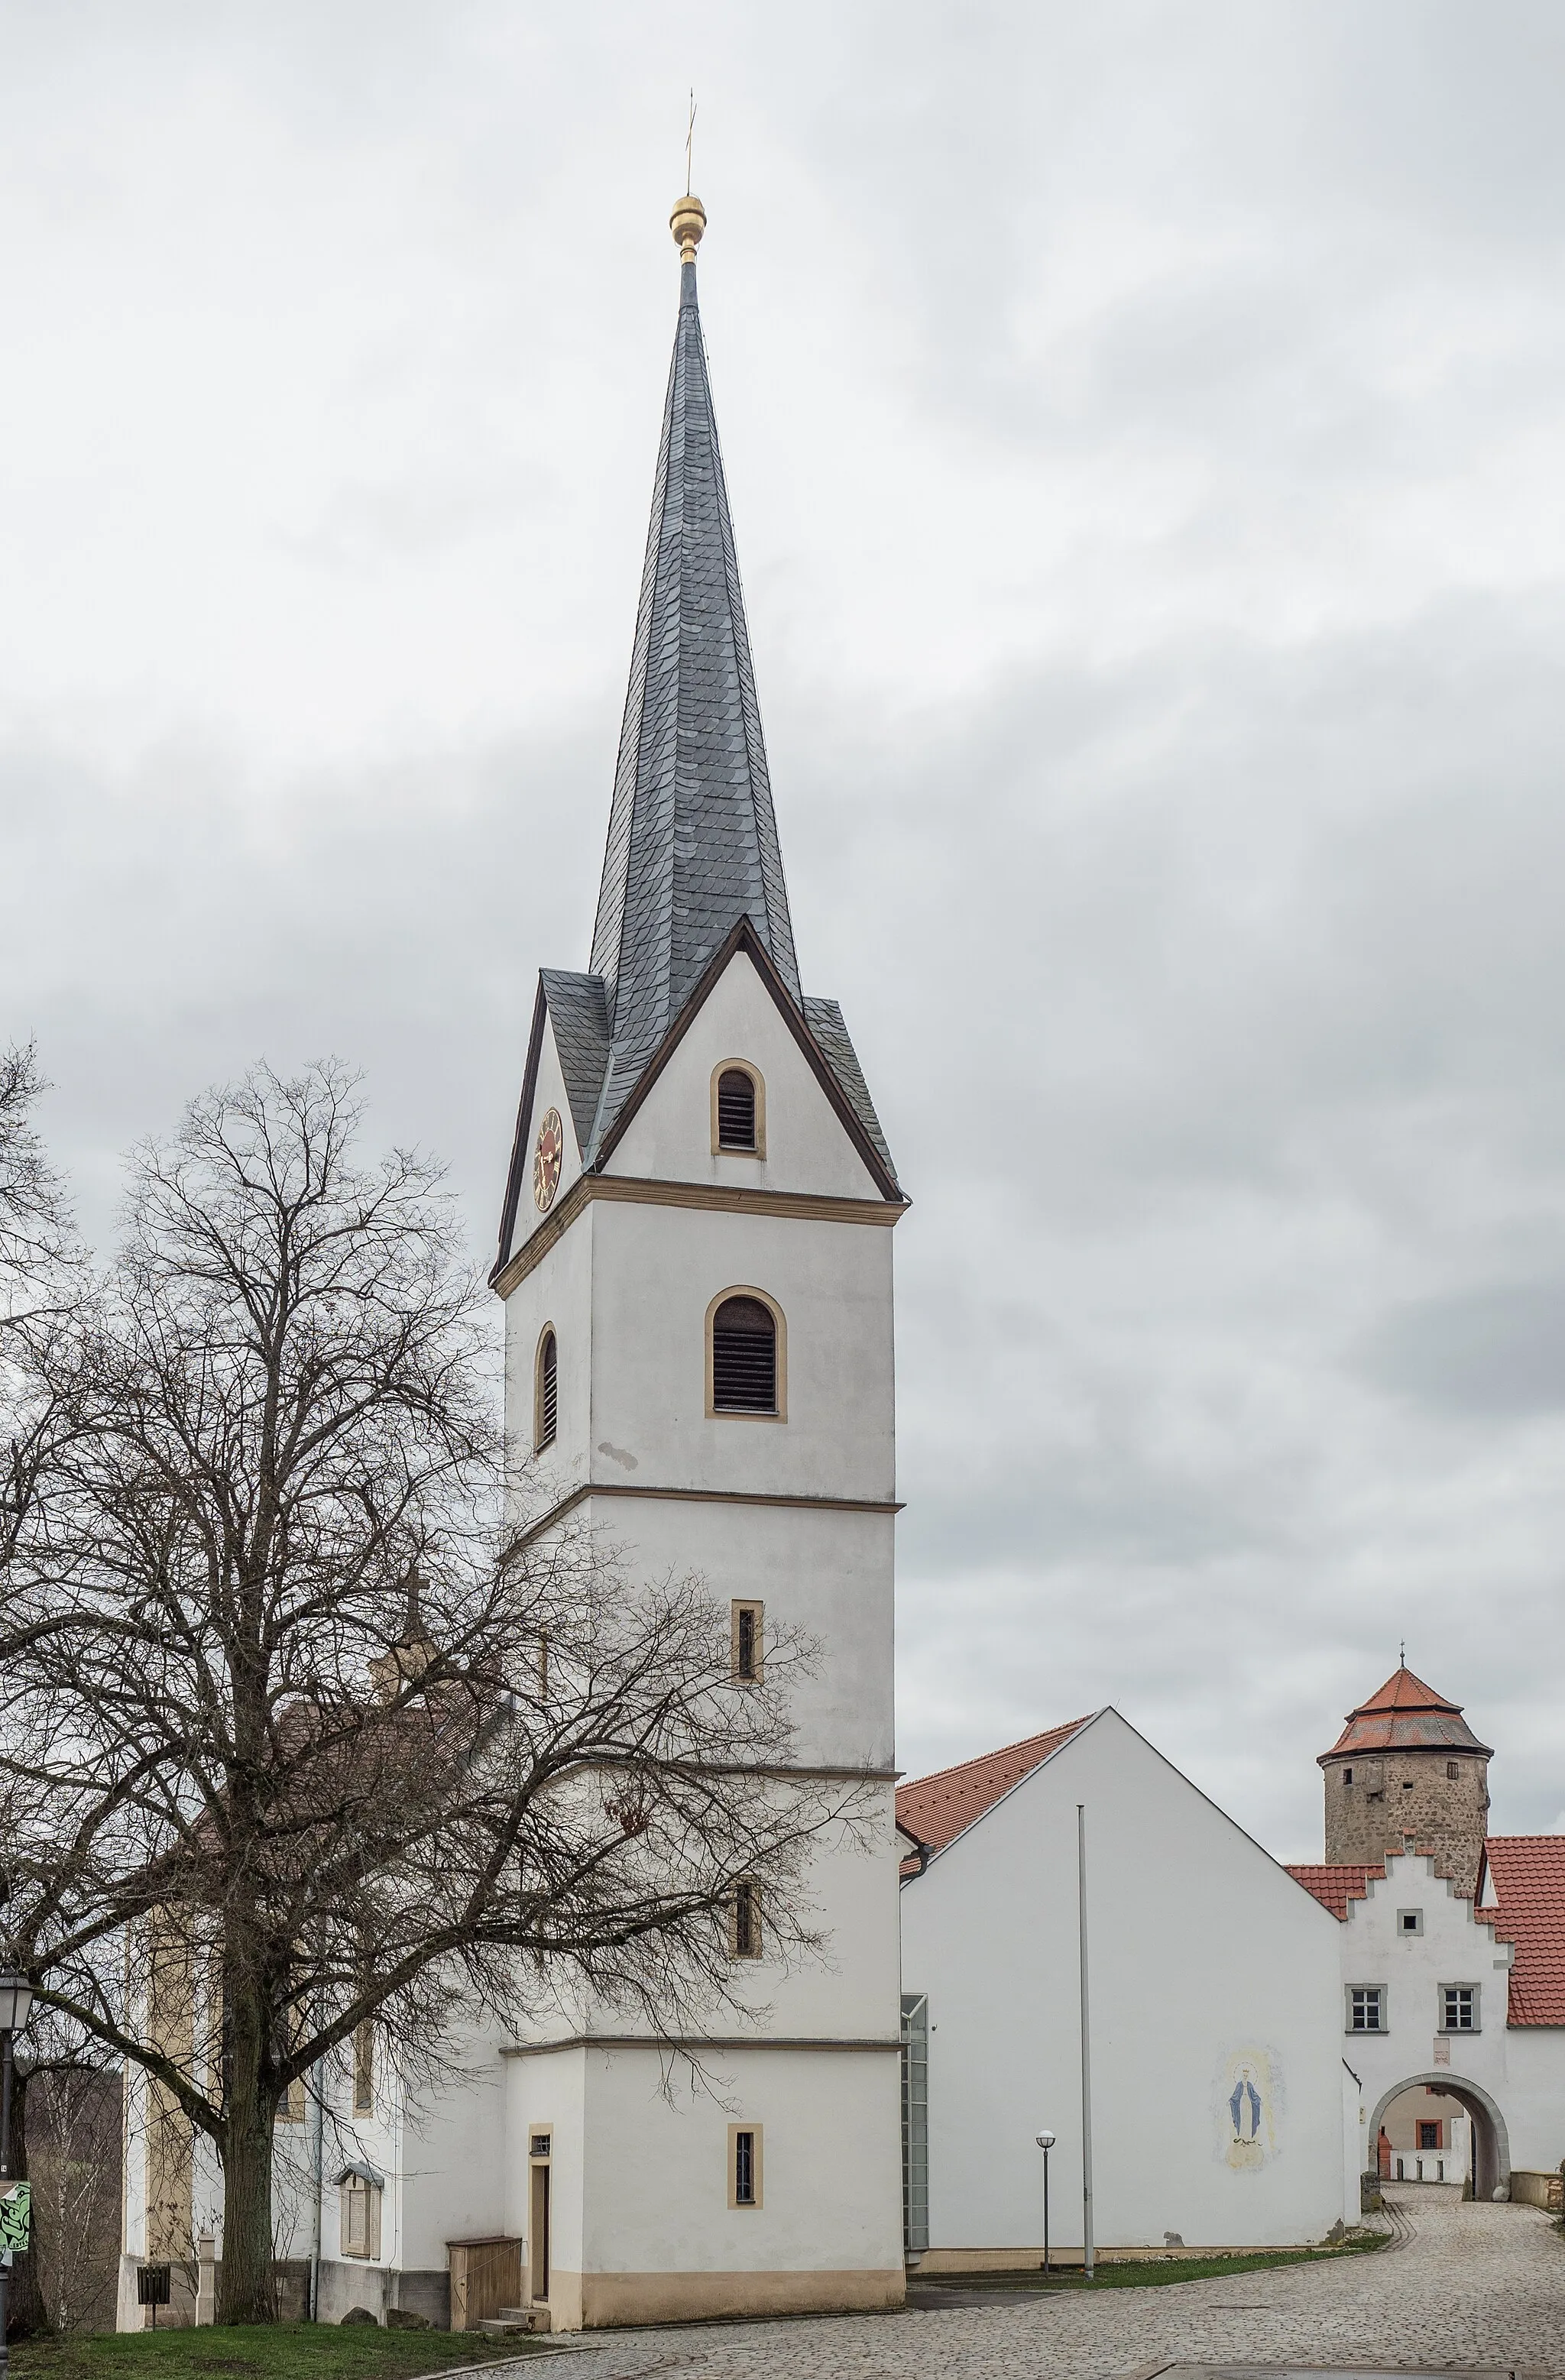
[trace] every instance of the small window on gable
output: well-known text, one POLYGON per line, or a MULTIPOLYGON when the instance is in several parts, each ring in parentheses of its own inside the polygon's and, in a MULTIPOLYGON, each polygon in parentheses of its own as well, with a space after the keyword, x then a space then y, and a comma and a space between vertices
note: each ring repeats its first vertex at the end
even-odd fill
POLYGON ((762 1633, 764 1608, 759 1602, 735 1601, 732 1604, 732 1670, 734 1678, 740 1682, 758 1682, 762 1675, 763 1643, 762 1633))
POLYGON ((535 1451, 541 1451, 554 1442, 556 1437, 558 1391, 557 1372, 557 1340, 552 1325, 544 1330, 539 1343, 535 1385, 535 1451))
POLYGON ((711 1316, 710 1363, 710 1410, 714 1414, 745 1414, 781 1416, 778 1318, 770 1305, 755 1295, 734 1294, 718 1303, 711 1316))
POLYGON ((1404 1936, 1417 1936, 1422 1934, 1424 1929, 1423 1911, 1405 1908, 1398 1912, 1398 1933, 1404 1936))
POLYGON ((758 1072, 746 1062, 730 1060, 713 1071, 711 1091, 712 1152, 758 1156, 765 1155, 764 1087, 758 1072))

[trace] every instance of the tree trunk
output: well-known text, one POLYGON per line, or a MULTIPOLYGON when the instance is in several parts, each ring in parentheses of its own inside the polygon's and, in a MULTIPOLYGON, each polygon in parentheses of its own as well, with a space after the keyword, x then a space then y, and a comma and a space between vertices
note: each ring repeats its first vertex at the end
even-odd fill
MULTIPOLYGON (((48 2327, 41 2281, 39 2227, 43 2209, 35 2194, 32 2207, 30 2241, 28 2252, 13 2260, 8 2294, 6 2331, 9 2339, 31 2336, 48 2327)), ((29 2076, 19 2064, 14 2069, 9 2162, 13 2179, 29 2177, 27 2126, 29 2076)))
POLYGON ((276 2318, 272 2199, 275 2095, 266 2083, 269 2027, 261 1997, 241 1975, 224 1994, 229 2027, 229 2067, 222 2155, 224 2166, 223 2249, 216 2320, 221 2325, 273 2323, 276 2318))

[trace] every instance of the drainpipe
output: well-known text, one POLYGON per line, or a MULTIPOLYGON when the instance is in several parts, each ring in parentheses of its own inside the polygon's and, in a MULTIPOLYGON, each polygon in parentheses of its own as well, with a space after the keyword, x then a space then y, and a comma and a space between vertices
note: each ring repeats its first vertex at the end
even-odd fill
POLYGON ((1087 1923, 1086 1905, 1086 1855, 1084 1804, 1078 1804, 1078 1922, 1080 1961, 1080 2023, 1084 2238, 1084 2269, 1089 2280, 1094 2275, 1095 2265, 1090 2065, 1087 1923))
POLYGON ((322 2066, 319 2064, 312 2071, 309 2095, 311 2114, 312 2222, 308 2319, 312 2324, 320 2321, 320 2286, 322 2232, 323 2152, 322 2066))

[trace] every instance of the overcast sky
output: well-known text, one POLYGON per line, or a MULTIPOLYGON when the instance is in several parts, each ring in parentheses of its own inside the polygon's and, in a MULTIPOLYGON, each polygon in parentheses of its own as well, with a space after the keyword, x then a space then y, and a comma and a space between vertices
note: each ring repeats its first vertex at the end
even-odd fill
POLYGON ((899 1230, 901 1757, 917 1771, 1111 1702, 1280 1855, 1319 1855, 1318 1753, 1398 1657, 1460 1701, 1489 1743, 1498 1829, 1565 1826, 1565 603, 1564 13, 1555 0, 1257 0, 630 6, 502 0, 4 0, 0 7, 0 767, 2 1037, 35 1032, 55 1089, 44 1121, 98 1240, 111 1233, 120 1151, 210 1081, 333 1050, 368 1070, 374 1129, 448 1157, 480 1248, 492 1242, 537 965, 586 964, 677 290, 667 211, 682 182, 686 86, 697 83, 703 306, 805 985, 842 999, 915 1209, 899 1230))

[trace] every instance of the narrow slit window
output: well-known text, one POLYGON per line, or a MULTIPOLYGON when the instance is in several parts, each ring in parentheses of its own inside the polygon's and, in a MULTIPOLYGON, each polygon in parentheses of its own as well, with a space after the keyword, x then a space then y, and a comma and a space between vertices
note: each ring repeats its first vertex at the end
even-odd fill
POLYGON ((372 2114, 374 2107, 374 2028, 372 2020, 365 2019, 356 2028, 354 2037, 353 2111, 356 2116, 372 2114))
POLYGON ((538 1365, 535 1444, 538 1451, 553 1444, 556 1436, 558 1393, 557 1376, 557 1343, 554 1330, 551 1328, 545 1330, 540 1344, 538 1365))
POLYGON ((733 1605, 733 1632, 732 1636, 733 1675, 740 1682, 758 1682, 762 1675, 762 1635, 763 1606, 758 1603, 735 1601, 733 1605))
POLYGON ((726 1068, 719 1077, 717 1088, 718 1148, 754 1153, 758 1147, 756 1083, 752 1075, 743 1068, 726 1068))
POLYGON ((752 1878, 741 1878, 736 1885, 732 1904, 731 1922, 731 1944, 733 1957, 743 1960, 758 1960, 761 1955, 762 1933, 760 1888, 752 1878))
POLYGON ((737 2128, 734 2133, 734 2202, 737 2206, 753 2206, 756 2203, 756 2136, 752 2129, 737 2128))
POLYGON ((712 1404, 716 1413, 774 1414, 777 1410, 777 1325, 770 1309, 755 1297, 735 1296, 727 1299, 718 1307, 712 1322, 712 1404))

